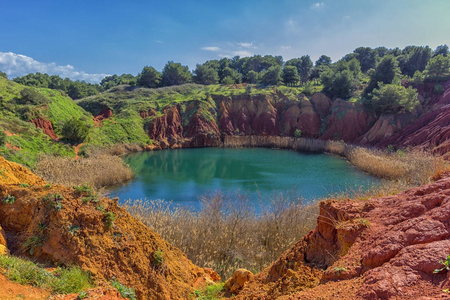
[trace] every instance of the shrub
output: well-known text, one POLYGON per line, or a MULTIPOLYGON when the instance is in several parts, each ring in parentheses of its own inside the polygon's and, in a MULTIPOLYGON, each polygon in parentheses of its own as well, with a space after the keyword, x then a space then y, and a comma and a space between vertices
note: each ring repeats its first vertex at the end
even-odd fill
POLYGON ((104 212, 104 223, 105 225, 108 230, 112 228, 114 224, 115 218, 115 217, 114 213, 110 212, 104 212))
POLYGON ((14 204, 16 199, 15 196, 8 194, 7 195, 3 197, 2 202, 5 204, 14 204))
POLYGON ((15 101, 19 104, 32 105, 43 105, 47 104, 50 100, 40 93, 34 88, 24 88, 20 93, 21 97, 15 101))
POLYGON ((64 139, 72 142, 79 143, 83 142, 87 135, 89 131, 89 126, 86 124, 81 120, 76 118, 72 118, 65 122, 62 128, 61 132, 64 139))
POLYGON ((400 85, 392 84, 381 84, 379 88, 374 89, 371 95, 371 99, 366 102, 367 105, 372 108, 378 113, 388 113, 411 112, 415 109, 419 102, 417 98, 417 91, 410 87, 406 88, 400 85))
POLYGON ((164 260, 163 256, 163 252, 162 250, 158 250, 153 253, 153 261, 155 265, 155 266, 159 266, 163 264, 164 260))
POLYGON ((294 137, 296 138, 300 138, 302 135, 302 131, 298 129, 296 129, 294 133, 294 137))
POLYGON ((0 130, 0 147, 4 146, 6 143, 7 136, 3 129, 1 127, 0 130))
POLYGON ((440 95, 444 93, 444 89, 442 85, 440 84, 436 84, 433 89, 433 93, 436 94, 440 95))
POLYGON ((111 285, 118 290, 121 296, 132 300, 136 300, 136 297, 135 292, 133 288, 129 288, 122 284, 117 280, 113 277, 111 281, 111 285))

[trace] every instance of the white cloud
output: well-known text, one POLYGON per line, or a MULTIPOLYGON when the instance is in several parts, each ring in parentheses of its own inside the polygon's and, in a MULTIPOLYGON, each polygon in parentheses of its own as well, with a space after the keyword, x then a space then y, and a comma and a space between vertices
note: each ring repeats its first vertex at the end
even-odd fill
POLYGON ((214 52, 222 50, 218 47, 213 46, 209 46, 207 47, 202 47, 201 50, 210 51, 214 51, 214 52))
POLYGON ((318 2, 314 3, 311 7, 311 9, 319 9, 323 8, 325 4, 323 3, 325 2, 318 2))
POLYGON ((239 47, 247 48, 251 48, 253 45, 253 43, 239 42, 241 43, 237 43, 237 45, 241 46, 239 47))
POLYGON ((234 51, 232 52, 233 56, 237 56, 244 57, 252 56, 252 53, 248 52, 250 51, 241 50, 237 50, 239 51, 234 51))
POLYGON ((93 83, 99 83, 107 74, 90 74, 83 71, 77 71, 72 65, 60 66, 53 62, 47 63, 37 61, 30 57, 23 55, 10 52, 0 52, 0 70, 6 73, 11 78, 25 75, 29 73, 34 73, 38 72, 42 73, 46 73, 50 75, 58 75, 65 79, 67 77, 73 80, 82 80, 93 83))
POLYGON ((280 48, 283 50, 287 50, 293 48, 290 46, 281 46, 280 48))

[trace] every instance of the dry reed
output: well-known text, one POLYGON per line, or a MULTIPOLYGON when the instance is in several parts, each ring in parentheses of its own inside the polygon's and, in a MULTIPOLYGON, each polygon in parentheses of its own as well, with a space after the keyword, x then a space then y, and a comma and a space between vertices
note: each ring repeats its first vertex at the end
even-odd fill
POLYGON ((194 212, 161 200, 145 201, 139 200, 129 201, 124 205, 131 214, 150 228, 157 232, 165 239, 183 251, 196 265, 213 268, 224 279, 229 278, 237 268, 245 268, 255 272, 259 272, 275 260, 280 254, 291 246, 307 233, 314 228, 318 211, 317 205, 303 205, 303 201, 292 193, 286 194, 279 193, 272 197, 270 206, 261 206, 258 213, 251 205, 247 197, 240 192, 230 196, 218 193, 213 195, 201 197, 201 211, 194 212))
POLYGON ((133 174, 129 167, 124 163, 120 157, 109 155, 101 155, 93 157, 84 158, 73 160, 74 159, 52 156, 45 156, 40 159, 34 172, 43 178, 47 181, 56 184, 71 186, 83 184, 88 184, 96 188, 100 188, 115 185, 130 180, 133 174))

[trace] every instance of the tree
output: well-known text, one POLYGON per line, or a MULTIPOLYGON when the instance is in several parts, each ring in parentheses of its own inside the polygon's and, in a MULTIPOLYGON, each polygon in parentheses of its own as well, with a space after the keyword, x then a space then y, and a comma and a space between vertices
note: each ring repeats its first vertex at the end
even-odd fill
POLYGON ((285 66, 283 70, 283 75, 282 75, 285 85, 290 86, 296 86, 300 80, 297 69, 295 66, 285 66))
POLYGON ((194 81, 197 83, 206 85, 213 84, 217 84, 219 81, 219 77, 218 72, 214 69, 210 67, 203 65, 201 65, 197 64, 196 68, 194 71, 194 81))
POLYGON ((399 58, 399 66, 402 73, 410 77, 412 77, 415 71, 418 70, 422 72, 425 68, 427 64, 431 57, 431 50, 428 46, 424 47, 412 46, 408 46, 403 49, 402 54, 399 58))
POLYGON ((6 134, 2 128, 0 128, 0 147, 4 146, 6 142, 7 136, 6 134))
POLYGON ((435 81, 443 81, 450 77, 450 56, 448 56, 438 55, 429 60, 426 67, 424 72, 425 74, 425 79, 435 81))
POLYGON ((281 81, 281 67, 277 65, 278 66, 273 66, 271 67, 266 71, 262 74, 261 81, 262 84, 267 86, 270 85, 278 85, 281 81))
POLYGON ((148 66, 145 66, 142 70, 137 76, 137 85, 149 88, 155 88, 160 87, 161 84, 162 74, 152 67, 148 66))
POLYGON ((368 47, 360 47, 354 50, 355 55, 356 53, 356 58, 360 63, 362 72, 365 73, 370 69, 375 67, 377 60, 377 51, 368 47))
POLYGON ((392 83, 395 77, 400 73, 397 60, 393 55, 387 55, 380 61, 375 69, 374 73, 371 77, 370 81, 364 92, 365 95, 371 93, 374 89, 378 87, 378 83, 380 82, 384 84, 388 84, 392 83))
POLYGON ((242 75, 240 73, 233 69, 229 67, 225 67, 222 72, 222 75, 223 77, 221 81, 222 84, 232 84, 241 83, 242 79, 242 75))
POLYGON ((447 57, 449 54, 449 48, 446 44, 444 45, 437 46, 437 47, 433 53, 433 57, 435 57, 439 55, 444 55, 442 56, 447 57))
POLYGON ((173 61, 169 61, 165 66, 162 72, 162 85, 165 86, 180 85, 186 83, 188 83, 192 81, 192 75, 189 70, 188 66, 184 66, 179 63, 174 63, 173 61))
POLYGON ((47 104, 50 100, 47 98, 36 89, 34 88, 27 88, 29 87, 22 89, 20 92, 21 97, 15 101, 19 104, 36 105, 43 105, 47 104))
POLYGON ((315 67, 316 67, 324 65, 330 65, 332 61, 333 60, 329 57, 325 55, 321 55, 315 63, 315 67))
POLYGON ((85 124, 82 120, 75 118, 71 118, 65 122, 62 128, 61 132, 64 139, 75 143, 79 143, 83 142, 87 135, 89 130, 89 126, 85 124))
POLYGON ((285 66, 294 66, 296 67, 302 83, 308 81, 312 70, 313 64, 309 56, 310 55, 304 55, 303 57, 297 58, 292 59, 286 62, 285 66))
POLYGON ((374 89, 371 95, 370 100, 366 103, 370 107, 374 109, 378 113, 389 113, 412 112, 417 106, 419 104, 417 92, 416 90, 410 87, 406 88, 400 85, 392 84, 381 84, 378 88, 374 89))
POLYGON ((254 84, 258 83, 260 79, 260 74, 252 70, 248 72, 245 79, 245 82, 249 83, 254 84))

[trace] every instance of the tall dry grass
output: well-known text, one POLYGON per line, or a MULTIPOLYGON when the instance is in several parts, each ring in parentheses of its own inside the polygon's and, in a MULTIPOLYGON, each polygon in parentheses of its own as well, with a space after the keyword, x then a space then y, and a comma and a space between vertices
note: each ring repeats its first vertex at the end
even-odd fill
POLYGON ((112 186, 129 180, 134 176, 129 167, 124 163, 120 157, 109 155, 100 155, 87 158, 83 158, 74 160, 70 158, 66 158, 53 156, 45 156, 41 158, 36 167, 35 173, 51 183, 71 186, 83 184, 88 184, 96 188, 100 188, 108 186, 112 186))
POLYGON ((204 196, 201 200, 201 208, 200 212, 194 212, 161 200, 147 201, 138 200, 134 201, 130 200, 124 205, 131 214, 172 244, 182 250, 196 265, 213 268, 224 279, 229 278, 237 268, 245 268, 258 273, 279 257, 281 253, 287 249, 315 227, 318 210, 317 205, 304 205, 301 198, 296 197, 293 193, 273 195, 270 206, 260 206, 258 212, 250 203, 248 198, 240 192, 230 196, 218 193, 210 196, 204 196))

